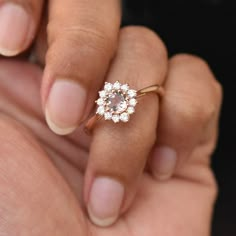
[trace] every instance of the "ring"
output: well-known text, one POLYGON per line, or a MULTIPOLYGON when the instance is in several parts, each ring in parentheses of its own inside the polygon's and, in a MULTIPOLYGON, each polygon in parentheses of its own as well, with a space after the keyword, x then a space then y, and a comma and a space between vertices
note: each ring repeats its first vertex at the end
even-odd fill
POLYGON ((97 106, 96 114, 89 119, 85 126, 86 132, 90 132, 93 128, 96 122, 101 119, 113 121, 114 123, 123 122, 127 122, 130 120, 130 116, 135 113, 135 108, 138 102, 137 99, 150 93, 155 93, 161 97, 164 95, 164 91, 163 87, 157 84, 149 86, 139 90, 131 89, 128 84, 121 84, 118 80, 114 84, 106 82, 104 86, 103 90, 99 91, 99 98, 95 102, 97 106))

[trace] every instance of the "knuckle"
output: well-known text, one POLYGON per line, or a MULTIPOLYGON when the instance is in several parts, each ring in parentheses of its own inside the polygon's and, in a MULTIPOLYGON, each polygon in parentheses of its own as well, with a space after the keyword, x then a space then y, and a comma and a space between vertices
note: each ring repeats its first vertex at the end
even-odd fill
POLYGON ((196 56, 185 54, 178 54, 171 59, 171 63, 176 65, 176 68, 180 71, 184 73, 184 76, 188 75, 189 81, 185 84, 188 84, 184 89, 178 92, 177 101, 179 97, 178 104, 182 105, 177 106, 178 112, 184 121, 191 122, 195 124, 198 123, 207 124, 212 121, 214 117, 218 114, 219 110, 219 105, 221 100, 222 94, 222 90, 221 86, 214 77, 207 62, 201 58, 196 56), (195 85, 196 89, 189 93, 189 84, 191 83, 191 87, 195 85))
POLYGON ((156 56, 162 59, 166 59, 167 61, 167 51, 166 47, 163 42, 155 32, 148 28, 140 26, 126 26, 128 27, 124 27, 121 31, 121 41, 125 41, 127 44, 128 42, 131 49, 129 50, 139 56, 147 58, 151 57, 152 60, 157 60, 156 56))
POLYGON ((107 67, 113 56, 114 52, 114 40, 106 34, 100 29, 85 28, 74 26, 76 27, 62 27, 57 33, 52 21, 48 26, 48 31, 52 30, 49 37, 48 41, 49 48, 46 55, 47 68, 53 72, 51 73, 58 73, 53 76, 58 76, 72 78, 83 83, 84 87, 89 88, 99 86, 99 81, 101 81, 98 77, 102 78, 105 75, 107 67))
POLYGON ((188 125, 192 127, 194 126, 198 127, 200 126, 204 126, 210 122, 213 118, 215 115, 217 111, 217 106, 213 103, 205 103, 204 101, 190 95, 189 96, 185 95, 181 95, 181 98, 178 99, 174 102, 175 106, 174 105, 175 112, 180 122, 184 124, 188 125))
POLYGON ((194 55, 188 54, 182 53, 184 54, 178 54, 174 56, 171 58, 171 62, 174 63, 178 64, 180 66, 182 65, 186 67, 186 66, 192 68, 197 68, 197 69, 201 68, 209 70, 209 66, 207 62, 203 59, 199 57, 194 55))
POLYGON ((199 104, 196 104, 195 101, 190 101, 189 99, 188 106, 184 106, 180 109, 178 110, 179 116, 180 114, 180 119, 185 123, 189 124, 190 123, 196 123, 200 122, 201 123, 205 114, 203 113, 205 113, 199 104))
POLYGON ((72 48, 77 48, 85 50, 86 50, 88 54, 91 50, 93 52, 91 53, 104 54, 112 54, 115 42, 115 38, 111 35, 109 35, 105 32, 102 30, 95 27, 91 27, 73 26, 67 27, 69 26, 61 27, 59 28, 57 23, 51 20, 47 26, 47 30, 49 37, 49 46, 59 41, 59 40, 64 42, 63 44, 68 46, 72 48))

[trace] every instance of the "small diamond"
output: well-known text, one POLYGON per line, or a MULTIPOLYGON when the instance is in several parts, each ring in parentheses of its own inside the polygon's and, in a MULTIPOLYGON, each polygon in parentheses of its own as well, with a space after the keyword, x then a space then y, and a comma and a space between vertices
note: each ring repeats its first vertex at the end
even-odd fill
POLYGON ((137 100, 133 98, 129 100, 129 104, 132 106, 136 106, 137 102, 137 100))
POLYGON ((135 111, 134 107, 128 107, 127 111, 129 115, 130 114, 133 114, 135 111))
POLYGON ((111 120, 112 118, 112 114, 110 112, 106 112, 104 115, 105 120, 111 120))
POLYGON ((112 119, 114 123, 118 123, 120 120, 120 119, 119 115, 114 115, 113 114, 112 119))
POLYGON ((129 90, 129 88, 128 84, 125 84, 121 86, 121 90, 125 92, 129 90))
POLYGON ((119 90, 121 86, 121 84, 117 81, 116 81, 113 86, 113 87, 115 90, 119 90))
POLYGON ((102 98, 106 97, 106 92, 103 90, 99 92, 99 96, 102 98))
POLYGON ((104 89, 108 92, 112 90, 113 86, 111 83, 106 83, 104 87, 104 89))
POLYGON ((127 113, 122 113, 120 116, 120 120, 124 122, 128 122, 129 120, 129 114, 127 113))
POLYGON ((96 101, 97 106, 98 105, 96 113, 97 114, 101 116, 106 120, 111 120, 115 123, 117 123, 121 121, 124 122, 128 122, 131 114, 135 113, 135 107, 138 102, 137 101, 137 91, 133 89, 129 89, 129 85, 127 84, 122 84, 118 81, 117 80, 114 84, 107 82, 105 83, 104 88, 103 90, 99 92, 99 97, 96 101))
POLYGON ((101 98, 100 98, 96 101, 97 105, 101 106, 104 105, 104 100, 101 98))
POLYGON ((100 115, 103 115, 105 111, 104 107, 103 106, 100 106, 97 108, 97 112, 96 113, 100 115))
POLYGON ((129 97, 132 98, 136 97, 137 95, 137 91, 135 90, 129 90, 128 93, 129 97))

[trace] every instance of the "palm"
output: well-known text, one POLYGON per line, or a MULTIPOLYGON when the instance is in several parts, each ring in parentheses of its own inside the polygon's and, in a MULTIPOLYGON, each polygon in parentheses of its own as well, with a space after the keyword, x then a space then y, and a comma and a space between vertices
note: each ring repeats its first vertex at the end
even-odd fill
MULTIPOLYGON (((214 198, 214 182, 211 177, 209 181, 210 172, 205 161, 196 165, 194 160, 183 167, 176 176, 167 182, 158 182, 148 173, 144 173, 141 180, 137 196, 128 212, 122 216, 114 226, 104 229, 94 226, 87 218, 82 201, 82 190, 83 174, 88 156, 90 139, 83 133, 82 129, 69 137, 60 137, 55 135, 48 129, 44 120, 40 102, 40 71, 35 67, 17 62, 1 61, 0 66, 0 106, 3 116, 2 120, 9 120, 12 124, 12 118, 27 128, 16 128, 23 134, 14 142, 18 145, 23 146, 27 145, 28 140, 22 140, 22 136, 27 138, 29 129, 33 135, 28 144, 33 143, 27 152, 24 147, 24 161, 19 160, 21 170, 14 175, 18 181, 16 185, 21 186, 21 195, 26 195, 30 193, 33 199, 34 193, 37 200, 33 201, 21 201, 23 209, 33 209, 34 216, 21 218, 19 223, 13 222, 15 229, 24 231, 20 227, 28 224, 30 229, 35 224, 43 228, 34 234, 26 233, 22 235, 75 235, 79 232, 87 233, 92 231, 92 235, 152 236, 159 235, 207 235, 209 230, 207 226, 210 218, 210 206, 214 198), (51 224, 58 224, 59 233, 50 234, 49 229, 45 229, 45 221, 48 221, 47 217, 42 217, 43 212, 48 212, 51 224), (27 161, 38 170, 37 174, 26 166, 27 161), (23 183, 23 179, 30 177, 31 179, 23 183), (24 168, 28 168, 26 177, 24 168), (38 210, 36 203, 41 206, 38 210), (32 152, 38 153, 33 156, 32 152), (39 183, 38 179, 44 180, 39 183), (55 218, 55 222, 51 219, 55 218)), ((11 231, 11 235, 21 235, 15 232, 11 231)), ((6 168, 12 168, 6 164, 6 168)), ((201 156, 201 160, 206 158, 201 156)))

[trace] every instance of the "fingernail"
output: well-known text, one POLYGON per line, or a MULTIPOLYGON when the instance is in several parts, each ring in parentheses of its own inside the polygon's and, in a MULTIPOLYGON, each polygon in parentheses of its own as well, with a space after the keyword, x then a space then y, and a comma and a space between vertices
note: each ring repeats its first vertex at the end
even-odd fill
POLYGON ((88 211, 91 221, 95 224, 99 226, 104 227, 112 225, 117 219, 119 216, 121 206, 123 201, 124 195, 124 188, 121 183, 115 180, 103 177, 98 177, 100 178, 96 178, 92 186, 89 199, 88 206, 88 211))
POLYGON ((53 131, 57 134, 61 135, 65 135, 70 133, 74 131, 77 127, 79 122, 82 118, 85 106, 86 98, 86 93, 85 89, 75 82, 70 80, 61 79, 57 79, 54 83, 52 87, 47 101, 45 114, 47 122, 52 131, 53 131))
POLYGON ((13 56, 17 54, 22 50, 29 39, 28 38, 33 36, 29 34, 29 33, 31 29, 30 28, 32 21, 30 16, 24 9, 24 8, 17 4, 16 4, 8 2, 6 3, 1 5, 0 8, 0 54, 4 55, 5 56, 13 56))
POLYGON ((177 159, 177 155, 174 149, 167 147, 157 147, 154 151, 151 164, 151 167, 156 178, 160 179, 161 180, 166 180, 170 178, 173 174, 176 166, 177 159))

